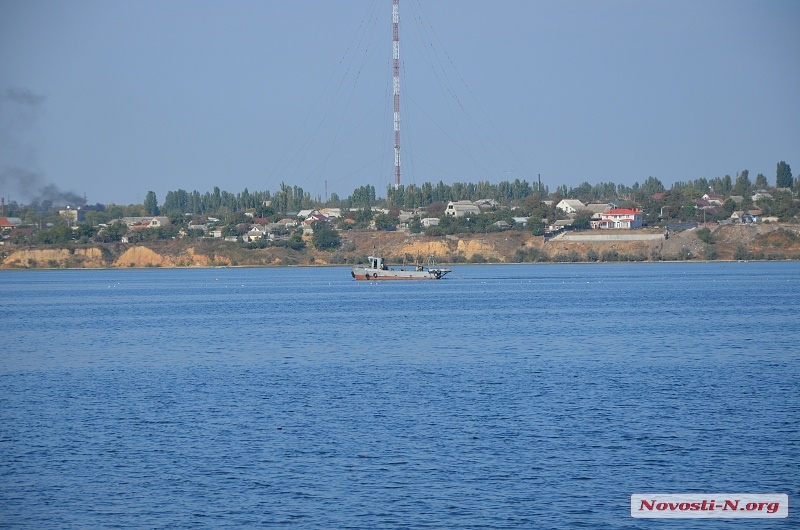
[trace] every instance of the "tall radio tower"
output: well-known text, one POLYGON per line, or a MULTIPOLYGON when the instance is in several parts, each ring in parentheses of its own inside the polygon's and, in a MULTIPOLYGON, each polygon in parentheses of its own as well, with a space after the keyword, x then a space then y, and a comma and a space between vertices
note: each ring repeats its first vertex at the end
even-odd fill
POLYGON ((394 110, 393 120, 394 124, 394 153, 395 163, 394 167, 395 181, 395 189, 398 189, 400 185, 400 84, 399 37, 399 0, 392 0, 392 28, 393 38, 392 42, 393 62, 393 88, 394 110))

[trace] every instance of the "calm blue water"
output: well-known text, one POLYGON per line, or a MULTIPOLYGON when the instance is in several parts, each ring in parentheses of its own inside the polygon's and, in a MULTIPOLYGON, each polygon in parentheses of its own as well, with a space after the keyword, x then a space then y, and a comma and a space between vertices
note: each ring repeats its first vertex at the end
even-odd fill
POLYGON ((796 528, 797 514, 780 521, 648 521, 629 518, 629 495, 642 492, 787 493, 795 506, 800 492, 800 263, 680 263, 672 264, 460 266, 443 282, 353 282, 346 268, 51 271, 2 272, 0 276, 3 310, 0 349, 0 526, 32 528, 119 527, 478 528, 658 528, 796 528))

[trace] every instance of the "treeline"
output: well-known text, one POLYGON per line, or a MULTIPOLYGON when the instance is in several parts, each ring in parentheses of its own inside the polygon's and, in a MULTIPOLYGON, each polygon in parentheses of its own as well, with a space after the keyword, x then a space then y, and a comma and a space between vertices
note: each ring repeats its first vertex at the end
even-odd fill
MULTIPOLYGON (((724 196, 738 195, 747 199, 754 190, 768 188, 768 179, 760 172, 752 182, 746 169, 732 177, 728 175, 711 179, 702 178, 691 181, 676 181, 668 190, 659 179, 651 176, 641 184, 635 183, 631 186, 609 182, 591 184, 584 182, 575 187, 560 186, 551 192, 549 187, 538 182, 530 183, 525 180, 504 181, 495 184, 485 181, 474 183, 456 182, 448 185, 442 182, 402 185, 397 189, 388 186, 385 198, 378 197, 376 188, 371 185, 361 186, 343 200, 335 193, 326 201, 313 197, 302 188, 281 183, 277 191, 250 191, 246 188, 237 194, 214 187, 213 191, 203 193, 181 189, 168 191, 161 204, 153 191, 148 191, 143 204, 126 206, 98 204, 82 208, 96 223, 126 216, 166 215, 173 220, 194 216, 228 216, 234 213, 260 209, 269 202, 271 211, 282 214, 326 207, 349 209, 380 207, 391 209, 406 209, 425 208, 450 201, 492 199, 505 206, 517 206, 527 200, 545 200, 577 199, 585 203, 625 200, 632 205, 645 206, 652 205, 653 194, 669 192, 671 202, 682 201, 686 211, 694 207, 690 202, 708 193, 724 196)), ((48 201, 34 202, 29 205, 13 203, 6 205, 6 215, 23 219, 28 224, 40 223, 56 207, 48 201)), ((777 164, 775 181, 777 189, 797 187, 798 180, 793 178, 789 165, 782 161, 777 164)))

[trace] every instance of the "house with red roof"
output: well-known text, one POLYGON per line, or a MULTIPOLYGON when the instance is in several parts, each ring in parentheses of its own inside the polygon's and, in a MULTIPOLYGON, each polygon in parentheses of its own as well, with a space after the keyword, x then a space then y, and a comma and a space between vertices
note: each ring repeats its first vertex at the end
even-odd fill
POLYGON ((15 227, 21 223, 20 219, 16 218, 0 217, 0 229, 10 229, 15 227))
POLYGON ((633 229, 641 227, 643 222, 643 215, 640 210, 624 209, 614 209, 601 213, 599 219, 592 219, 590 223, 593 229, 633 229))

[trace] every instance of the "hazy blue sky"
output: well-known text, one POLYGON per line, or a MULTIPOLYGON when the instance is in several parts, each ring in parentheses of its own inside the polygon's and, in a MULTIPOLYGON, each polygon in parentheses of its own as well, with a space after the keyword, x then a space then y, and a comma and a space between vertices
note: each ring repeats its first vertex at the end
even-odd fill
MULTIPOLYGON (((0 195, 22 202, 59 191, 86 194, 89 203, 140 203, 149 189, 162 201, 167 190, 277 190, 282 181, 324 198, 326 191, 345 197, 360 185, 375 184, 380 196, 393 180, 391 122, 391 0, 259 0, 255 1, 149 0, 0 0, 0 195)), ((800 1, 671 0, 666 1, 400 0, 401 23, 403 183, 536 179, 538 173, 549 187, 611 181, 631 185, 653 175, 669 186, 673 181, 717 177, 748 169, 752 179, 761 172, 774 184, 776 163, 784 159, 800 173, 800 1)))

